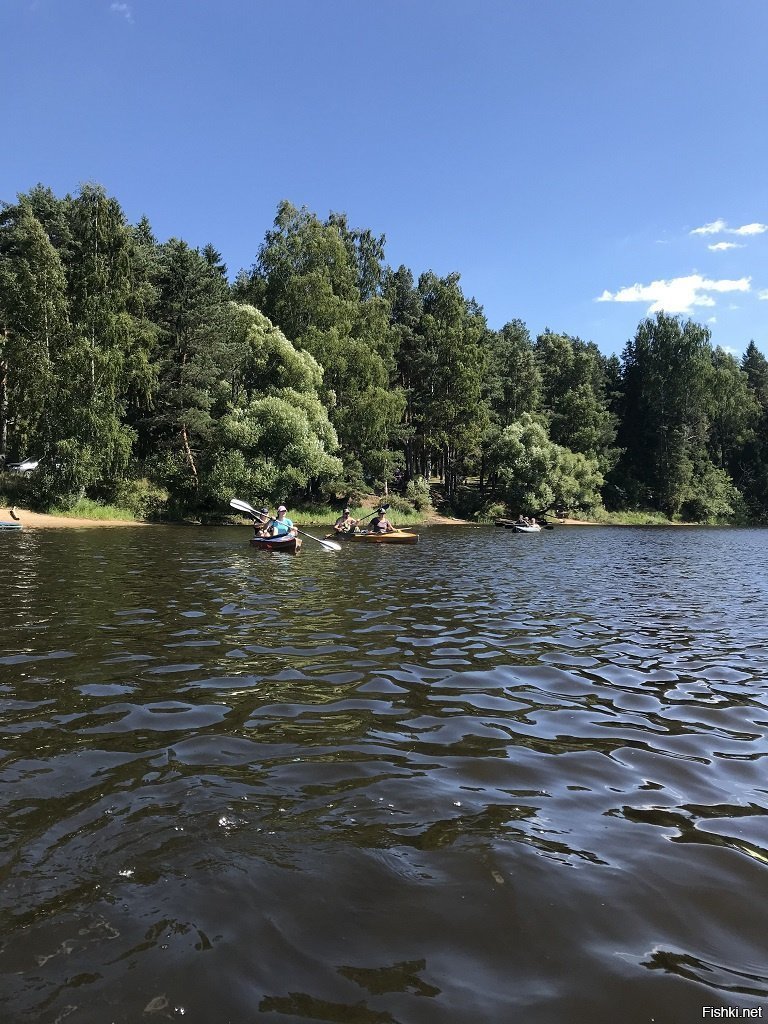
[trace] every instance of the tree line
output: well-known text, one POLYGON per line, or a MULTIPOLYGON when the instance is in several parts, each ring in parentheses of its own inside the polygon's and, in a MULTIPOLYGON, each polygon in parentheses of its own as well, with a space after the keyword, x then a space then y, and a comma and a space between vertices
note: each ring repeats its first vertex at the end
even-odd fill
POLYGON ((593 342, 547 330, 533 339, 521 319, 491 330, 479 303, 463 294, 458 273, 441 276, 386 264, 384 236, 351 227, 344 213, 323 218, 283 201, 250 267, 232 281, 214 245, 196 249, 177 237, 159 243, 146 217, 130 225, 117 200, 90 183, 62 199, 40 184, 0 210, 0 463, 32 453, 42 459, 28 486, 41 507, 89 498, 177 515, 204 514, 239 492, 262 500, 352 498, 373 490, 382 494, 395 479, 417 484, 439 476, 448 501, 459 501, 465 481, 472 480, 477 508, 502 501, 517 512, 648 509, 686 520, 768 521, 768 362, 751 340, 741 360, 713 345, 705 326, 661 313, 643 320, 619 356, 605 357, 593 342))

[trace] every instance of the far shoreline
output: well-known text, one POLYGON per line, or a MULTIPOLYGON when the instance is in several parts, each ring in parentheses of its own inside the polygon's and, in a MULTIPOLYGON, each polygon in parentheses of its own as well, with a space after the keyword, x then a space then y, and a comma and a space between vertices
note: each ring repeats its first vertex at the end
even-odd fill
MULTIPOLYGON (((101 519, 65 516, 34 512, 14 506, 11 510, 0 510, 0 520, 17 522, 25 529, 78 529, 100 527, 112 528, 174 526, 201 526, 208 527, 213 524, 168 521, 162 522, 131 519, 101 519)), ((610 523, 566 517, 550 521, 550 526, 630 527, 697 527, 705 524, 685 522, 623 523, 610 523)), ((405 528, 441 526, 492 526, 494 523, 481 523, 433 512, 424 516, 423 521, 410 524, 405 528)), ((325 522, 314 522, 307 516, 302 525, 315 528, 325 528, 332 524, 325 522)), ((304 518, 298 515, 297 520, 304 518)))

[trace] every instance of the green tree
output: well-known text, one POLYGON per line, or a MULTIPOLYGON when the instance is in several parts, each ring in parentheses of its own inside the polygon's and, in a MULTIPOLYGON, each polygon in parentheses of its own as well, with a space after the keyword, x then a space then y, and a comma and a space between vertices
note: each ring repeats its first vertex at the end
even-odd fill
POLYGON ((72 197, 68 195, 62 198, 57 197, 51 189, 41 184, 37 184, 22 197, 29 203, 32 212, 42 226, 51 243, 56 250, 64 266, 68 268, 72 260, 73 242, 71 227, 71 211, 72 197))
POLYGON ((551 509, 580 510, 599 504, 603 480, 596 461, 552 442, 544 425, 528 413, 524 413, 519 419, 504 428, 490 449, 488 457, 499 487, 509 507, 519 514, 542 514, 551 509))
POLYGON ((141 424, 141 451, 169 486, 176 507, 194 509, 207 500, 201 477, 201 461, 209 459, 218 419, 235 399, 242 384, 242 369, 246 351, 244 339, 236 308, 230 303, 227 283, 215 259, 177 239, 172 239, 160 247, 157 283, 159 292, 156 310, 159 337, 156 363, 157 383, 152 408, 141 424))
POLYGON ((535 352, 542 380, 542 405, 548 418, 550 435, 553 441, 597 460, 603 474, 608 473, 615 464, 619 453, 616 447, 617 425, 616 418, 610 409, 607 391, 608 377, 606 362, 594 343, 586 343, 579 339, 546 331, 536 339, 535 352))
POLYGON ((741 367, 747 376, 749 386, 761 409, 768 409, 768 360, 759 350, 753 341, 750 341, 742 358, 741 367))
POLYGON ((151 319, 152 289, 142 278, 135 231, 128 226, 118 203, 97 186, 86 185, 75 198, 57 199, 50 190, 38 185, 4 212, 2 285, 6 315, 6 356, 13 355, 13 346, 23 346, 23 372, 14 373, 9 362, 6 393, 13 406, 14 445, 33 444, 44 460, 34 480, 39 497, 47 501, 80 495, 86 488, 99 489, 121 477, 128 470, 135 433, 124 417, 130 404, 148 401, 151 388, 151 351, 155 334, 151 319))
POLYGON ((414 442, 416 471, 428 478, 436 466, 449 497, 454 494, 460 478, 478 465, 481 443, 488 425, 488 408, 483 395, 483 381, 486 369, 489 332, 482 310, 473 300, 467 300, 461 291, 458 273, 441 278, 430 271, 420 276, 418 287, 422 300, 422 313, 417 327, 421 342, 418 359, 419 378, 414 387, 414 442))
POLYGON ((16 205, 5 205, 0 214, 0 458, 5 459, 10 448, 18 455, 25 455, 30 447, 43 445, 39 424, 53 385, 53 366, 69 332, 69 314, 65 272, 58 254, 27 198, 22 195, 16 205))
POLYGON ((206 486, 209 500, 224 501, 233 493, 247 493, 257 500, 276 500, 310 490, 312 486, 338 478, 342 471, 341 461, 333 455, 338 448, 337 436, 318 394, 322 381, 322 368, 308 352, 296 349, 264 315, 252 307, 242 305, 231 307, 246 350, 240 369, 242 386, 235 401, 219 419, 213 435, 206 486))
POLYGON ((751 340, 742 359, 741 366, 747 377, 750 393, 759 411, 752 437, 746 441, 737 478, 749 515, 753 520, 763 523, 768 522, 768 361, 751 340))
POLYGON ((296 346, 310 352, 325 369, 321 393, 339 437, 342 456, 349 472, 356 467, 374 480, 382 473, 385 481, 396 462, 395 450, 400 438, 404 398, 394 386, 396 336, 391 327, 388 302, 380 295, 384 238, 376 238, 368 231, 352 231, 344 214, 331 214, 325 223, 312 213, 283 201, 279 206, 273 229, 267 233, 249 280, 239 279, 234 292, 238 298, 251 298, 296 346))
POLYGON ((628 343, 623 354, 625 394, 625 411, 620 438, 626 453, 623 462, 624 477, 634 481, 634 496, 667 514, 675 516, 705 478, 704 468, 711 465, 707 452, 708 427, 707 412, 710 397, 711 351, 709 331, 701 325, 659 312, 655 318, 642 321, 633 340, 628 343))
POLYGON ((382 291, 388 305, 391 328, 394 336, 394 349, 396 356, 396 382, 403 397, 404 406, 401 420, 402 426, 400 437, 404 452, 405 469, 409 477, 414 478, 420 471, 418 449, 422 442, 415 440, 417 425, 421 419, 420 400, 420 386, 425 372, 432 372, 434 363, 425 354, 419 330, 424 305, 422 295, 415 283, 412 272, 402 264, 397 270, 385 268, 382 291))
POLYGON ((502 429, 520 417, 524 412, 535 413, 540 405, 542 394, 542 373, 537 363, 533 347, 527 327, 521 320, 512 320, 490 337, 488 368, 486 374, 486 384, 492 416, 502 429))
POLYGON ((734 356, 717 347, 712 354, 712 374, 710 383, 709 422, 709 449, 713 460, 717 467, 733 475, 738 472, 745 444, 751 439, 760 414, 760 405, 749 384, 749 377, 734 356))

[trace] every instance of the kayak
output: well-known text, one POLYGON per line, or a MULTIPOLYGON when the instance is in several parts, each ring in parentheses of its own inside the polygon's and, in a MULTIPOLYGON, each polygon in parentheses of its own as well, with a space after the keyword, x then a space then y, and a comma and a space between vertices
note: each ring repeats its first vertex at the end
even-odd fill
POLYGON ((0 521, 0 529, 5 530, 21 530, 23 525, 19 522, 5 521, 0 521))
POLYGON ((255 536, 250 539, 251 546, 267 551, 279 551, 291 553, 298 553, 302 545, 302 540, 298 537, 294 536, 262 537, 255 536))
POLYGON ((552 526, 548 524, 537 524, 533 526, 528 525, 507 519, 496 519, 494 525, 519 532, 530 533, 535 533, 539 532, 543 529, 552 529, 552 526))
POLYGON ((366 532, 351 533, 342 535, 347 539, 356 542, 362 542, 380 544, 414 544, 418 542, 418 534, 407 530, 396 530, 390 533, 366 532))

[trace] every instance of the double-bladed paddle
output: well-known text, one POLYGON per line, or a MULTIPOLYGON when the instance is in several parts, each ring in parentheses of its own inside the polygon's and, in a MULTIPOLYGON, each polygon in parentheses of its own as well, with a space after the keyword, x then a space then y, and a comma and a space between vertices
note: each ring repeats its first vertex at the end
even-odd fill
MULTIPOLYGON (((229 503, 231 507, 248 514, 259 519, 264 520, 272 518, 265 516, 247 502, 237 498, 232 498, 229 503)), ((304 531, 295 528, 299 534, 308 537, 320 544, 328 550, 341 551, 341 545, 335 541, 322 540, 304 531)))

